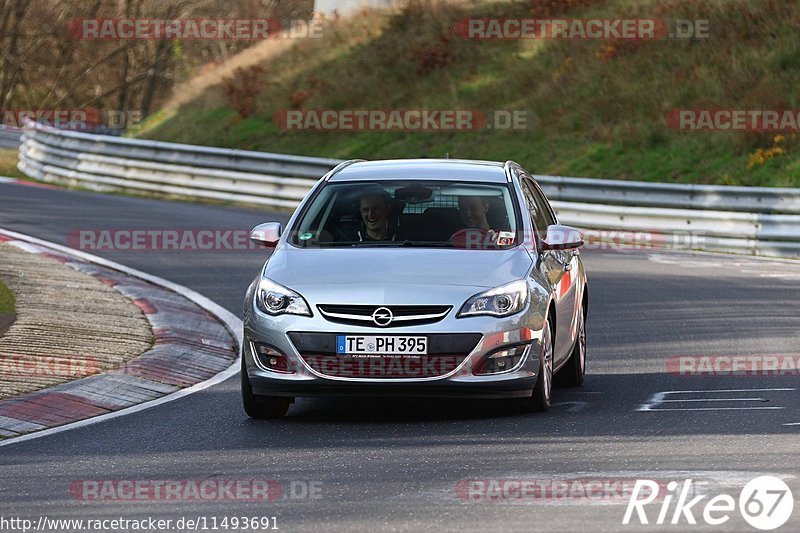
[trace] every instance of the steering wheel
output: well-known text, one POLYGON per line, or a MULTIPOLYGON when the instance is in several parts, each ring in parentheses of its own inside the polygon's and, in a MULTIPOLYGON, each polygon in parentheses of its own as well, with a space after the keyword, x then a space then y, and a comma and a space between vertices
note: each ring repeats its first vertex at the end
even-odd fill
POLYGON ((467 228, 456 231, 449 239, 456 248, 478 249, 483 249, 492 248, 497 246, 497 233, 492 230, 488 230, 483 228, 467 228))

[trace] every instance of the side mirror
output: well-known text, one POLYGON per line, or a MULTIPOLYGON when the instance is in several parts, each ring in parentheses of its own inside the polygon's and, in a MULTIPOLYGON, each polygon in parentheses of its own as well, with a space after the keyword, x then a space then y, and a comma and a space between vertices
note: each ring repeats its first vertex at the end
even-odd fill
POLYGON ((275 247, 280 237, 282 228, 281 223, 275 222, 261 224, 252 229, 250 233, 250 240, 255 243, 260 244, 266 247, 275 247))
POLYGON ((584 244, 583 235, 578 229, 569 226, 561 225, 551 225, 548 226, 546 235, 542 243, 542 250, 562 250, 578 248, 584 244))

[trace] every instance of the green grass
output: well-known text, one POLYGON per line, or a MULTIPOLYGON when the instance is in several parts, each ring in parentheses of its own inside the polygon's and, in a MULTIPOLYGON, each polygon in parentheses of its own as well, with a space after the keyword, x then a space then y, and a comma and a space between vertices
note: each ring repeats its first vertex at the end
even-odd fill
POLYGON ((796 37, 796 20, 800 19, 800 3, 768 0, 569 0, 566 12, 541 12, 542 6, 560 3, 537 0, 454 4, 413 2, 409 7, 388 16, 372 13, 327 28, 323 39, 300 41, 277 59, 261 65, 265 72, 254 115, 241 120, 219 86, 213 86, 177 113, 146 123, 137 136, 162 140, 294 154, 344 158, 433 157, 444 156, 498 160, 515 159, 535 173, 655 181, 800 187, 800 141, 795 133, 776 140, 775 133, 703 132, 675 131, 666 126, 665 114, 675 108, 800 109, 800 43, 796 37), (710 19, 710 38, 690 40, 623 41, 609 52, 607 41, 467 41, 451 35, 455 21, 470 17, 543 16, 626 18, 710 19), (271 119, 277 111, 292 109, 438 109, 527 110, 529 127, 521 131, 484 130, 469 132, 289 132, 278 129, 271 119), (441 52, 448 57, 440 67, 419 71, 425 51, 429 57, 441 52), (778 146, 782 152, 771 159, 749 166, 753 153, 778 146))
POLYGON ((0 283, 0 313, 5 314, 11 314, 15 312, 15 297, 8 287, 1 282, 0 283))
POLYGON ((18 153, 17 149, 4 148, 0 148, 0 176, 3 176, 17 178, 23 178, 27 179, 27 177, 18 170, 16 166, 18 158, 18 153))

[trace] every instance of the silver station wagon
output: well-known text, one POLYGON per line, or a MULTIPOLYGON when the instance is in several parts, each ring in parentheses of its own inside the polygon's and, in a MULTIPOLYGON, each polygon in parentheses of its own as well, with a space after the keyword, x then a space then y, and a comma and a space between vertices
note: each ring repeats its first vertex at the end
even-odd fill
POLYGON ((517 398, 524 410, 548 410, 555 373, 564 384, 578 386, 584 381, 588 295, 586 274, 577 249, 584 243, 580 231, 560 224, 541 189, 531 175, 514 162, 422 159, 344 162, 325 175, 306 196, 285 227, 269 222, 252 229, 251 240, 275 249, 245 295, 241 382, 244 410, 253 418, 283 417, 295 397, 328 395, 499 398, 517 398))

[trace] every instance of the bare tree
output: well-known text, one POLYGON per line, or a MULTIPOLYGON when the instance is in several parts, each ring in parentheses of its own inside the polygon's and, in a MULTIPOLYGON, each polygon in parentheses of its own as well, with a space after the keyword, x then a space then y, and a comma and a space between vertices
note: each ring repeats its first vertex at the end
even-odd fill
POLYGON ((192 76, 205 65, 219 63, 255 43, 247 40, 156 40, 80 39, 78 35, 82 19, 146 18, 163 20, 193 18, 260 19, 308 19, 312 12, 314 0, 243 0, 233 3, 223 0, 176 0, 168 2, 156 0, 0 0, 0 109, 76 109, 90 107, 100 110, 140 111, 145 115, 156 109, 168 96, 175 83, 192 76))

